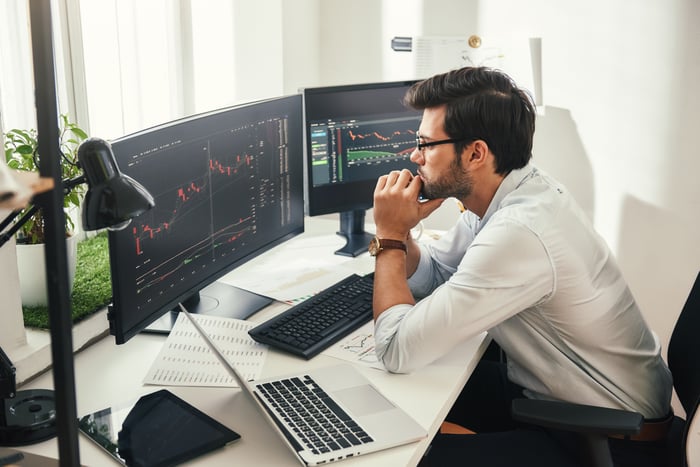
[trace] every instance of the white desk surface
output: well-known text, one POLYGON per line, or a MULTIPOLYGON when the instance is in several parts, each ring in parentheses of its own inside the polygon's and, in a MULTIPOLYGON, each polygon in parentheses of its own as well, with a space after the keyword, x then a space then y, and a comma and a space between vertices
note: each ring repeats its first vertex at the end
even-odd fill
MULTIPOLYGON (((364 465, 383 466, 412 466, 417 464, 488 344, 484 335, 459 345, 448 355, 413 374, 399 375, 363 366, 358 367, 384 395, 403 408, 428 430, 429 436, 422 441, 372 454, 342 461, 338 466, 349 467, 364 465)), ((144 386, 142 381, 165 340, 166 336, 141 333, 122 345, 116 346, 113 336, 107 336, 75 355, 75 367, 78 416, 133 399, 162 388, 158 386, 144 386)), ((191 461, 185 465, 217 466, 243 465, 272 466, 299 465, 296 458, 237 388, 164 387, 240 434, 241 439, 225 447, 191 461)), ((307 368, 338 363, 337 359, 321 354, 308 361, 270 349, 262 375, 279 375, 307 368)), ((306 232, 297 239, 304 242, 311 236, 324 236, 319 254, 330 254, 343 244, 343 239, 331 240, 337 221, 307 219, 306 232), (328 245, 337 241, 336 248, 328 245)), ((120 465, 80 433, 80 450, 81 464, 89 466, 120 465)), ((357 258, 336 257, 338 262, 362 272, 368 272, 373 266, 373 261, 366 253, 357 258)), ((51 457, 58 457, 57 441, 51 440, 22 448, 27 451, 51 457)), ((288 307, 284 304, 276 302, 251 317, 250 321, 259 322, 288 307)), ((50 371, 19 389, 40 388, 53 388, 53 378, 50 371)), ((265 255, 268 259, 287 244, 283 244, 265 255)), ((246 264, 232 273, 241 273, 246 264)))

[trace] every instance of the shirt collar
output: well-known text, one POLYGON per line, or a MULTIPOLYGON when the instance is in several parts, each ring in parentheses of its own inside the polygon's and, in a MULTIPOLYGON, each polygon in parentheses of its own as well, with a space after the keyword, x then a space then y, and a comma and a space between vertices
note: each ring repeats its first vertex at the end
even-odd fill
POLYGON ((483 218, 480 219, 480 226, 485 225, 490 217, 498 210, 501 203, 504 198, 537 172, 537 169, 529 163, 525 167, 511 171, 502 181, 490 203, 483 218))

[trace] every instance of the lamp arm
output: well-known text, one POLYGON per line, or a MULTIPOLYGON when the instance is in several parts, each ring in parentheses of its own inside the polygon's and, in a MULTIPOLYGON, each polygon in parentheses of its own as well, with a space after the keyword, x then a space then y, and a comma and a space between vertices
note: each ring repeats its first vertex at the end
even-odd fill
MULTIPOLYGON (((0 248, 8 241, 12 238, 17 231, 34 215, 39 208, 37 205, 33 205, 11 228, 0 234, 0 248)), ((0 227, 0 232, 18 216, 21 210, 14 211, 4 219, 0 227)))
MULTIPOLYGON (((13 211, 0 223, 0 232, 3 232, 5 228, 13 222, 16 217, 20 214, 22 210, 18 209, 13 211)), ((4 233, 2 237, 4 241, 5 234, 4 236, 4 233)), ((1 247, 3 243, 0 243, 1 247)))
MULTIPOLYGON (((15 235, 14 234, 39 210, 38 205, 33 205, 18 221, 13 224, 11 228, 6 231, 3 230, 13 222, 22 211, 22 210, 16 210, 9 214, 0 224, 0 248, 15 235)), ((71 179, 67 179, 62 182, 64 192, 64 196, 68 194, 77 186, 86 182, 87 180, 84 174, 83 174, 71 179)))
POLYGON ((87 179, 84 173, 72 179, 67 179, 62 181, 62 185, 64 190, 64 195, 66 195, 72 191, 76 186, 86 183, 87 179))

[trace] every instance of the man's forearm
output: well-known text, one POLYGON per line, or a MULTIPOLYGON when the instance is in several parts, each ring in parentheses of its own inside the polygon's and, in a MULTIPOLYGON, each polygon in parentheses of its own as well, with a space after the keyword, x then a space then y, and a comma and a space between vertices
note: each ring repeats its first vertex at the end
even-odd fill
POLYGON ((418 266, 421 254, 419 245, 413 238, 409 233, 406 243, 407 244, 406 267, 406 278, 411 277, 415 272, 418 266))
POLYGON ((408 255, 401 250, 395 249, 382 251, 377 257, 375 267, 373 301, 374 319, 377 320, 378 316, 392 306, 399 304, 416 304, 408 284, 406 276, 408 255))

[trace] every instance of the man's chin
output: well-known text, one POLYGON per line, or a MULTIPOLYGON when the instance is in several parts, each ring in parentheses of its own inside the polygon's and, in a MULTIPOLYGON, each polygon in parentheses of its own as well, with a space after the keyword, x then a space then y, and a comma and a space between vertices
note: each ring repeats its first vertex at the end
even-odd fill
POLYGON ((443 197, 437 192, 440 190, 435 190, 435 187, 430 185, 431 184, 424 184, 421 190, 421 196, 425 199, 434 199, 443 197))

